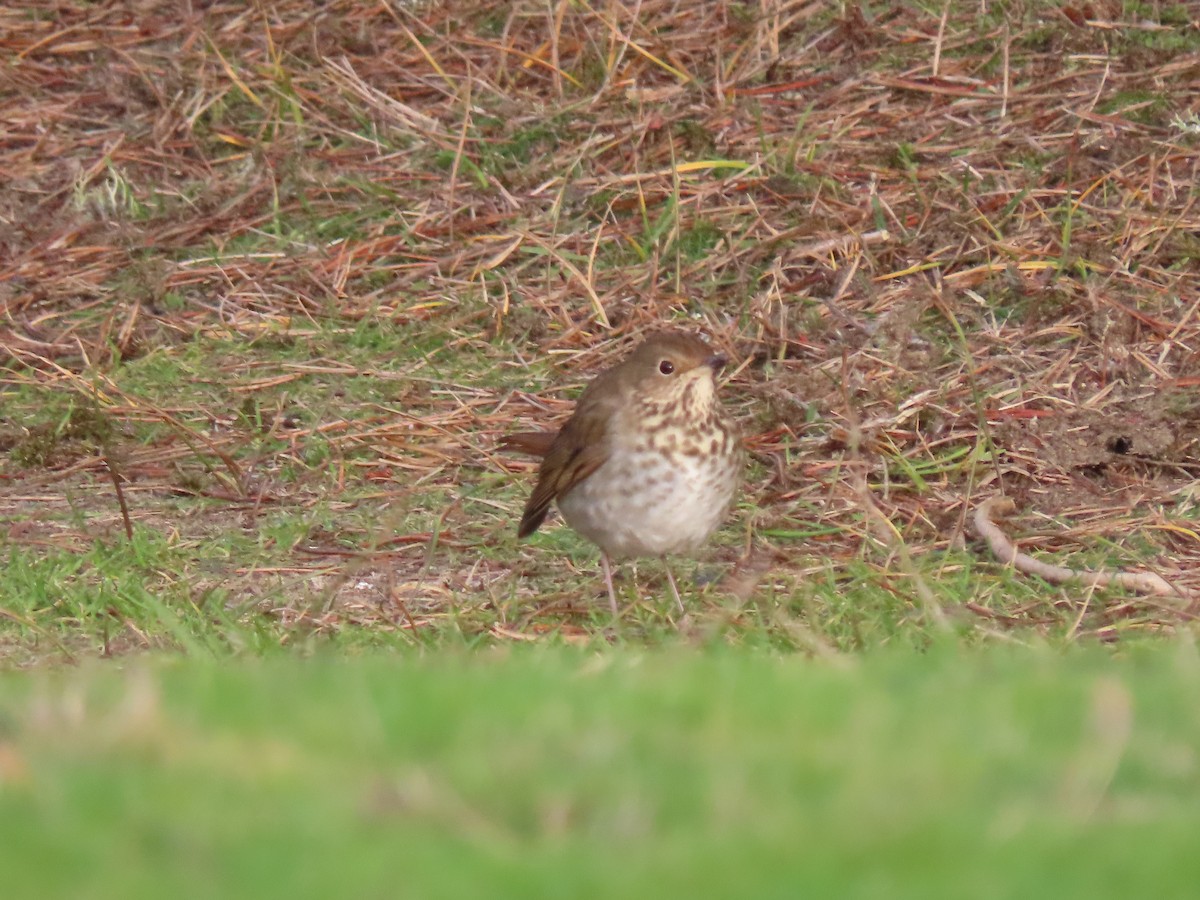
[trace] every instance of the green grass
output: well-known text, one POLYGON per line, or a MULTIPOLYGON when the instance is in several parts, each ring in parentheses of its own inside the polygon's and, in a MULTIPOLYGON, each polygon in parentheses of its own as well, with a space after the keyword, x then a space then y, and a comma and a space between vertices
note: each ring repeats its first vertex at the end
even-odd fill
POLYGON ((1152 653, 1000 648, 967 654, 954 645, 815 661, 800 656, 560 651, 300 659, 276 656, 252 662, 180 664, 160 659, 4 676, 0 721, 0 864, 8 897, 275 896, 625 896, 1022 897, 1191 896, 1200 871, 1193 844, 1200 817, 1199 663, 1193 645, 1182 643, 1152 653))

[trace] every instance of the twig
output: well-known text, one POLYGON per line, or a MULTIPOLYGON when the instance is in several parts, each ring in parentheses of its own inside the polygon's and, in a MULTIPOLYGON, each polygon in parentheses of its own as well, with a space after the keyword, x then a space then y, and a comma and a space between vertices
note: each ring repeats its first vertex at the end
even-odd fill
POLYGON ((1006 515, 1016 509, 1012 499, 1004 497, 992 497, 980 504, 975 513, 973 520, 977 532, 987 543, 993 554, 1003 562, 1010 564, 1018 571, 1040 577, 1055 585, 1077 580, 1086 585, 1105 587, 1115 585, 1140 593, 1189 597, 1193 595, 1174 586, 1155 573, 1131 573, 1106 570, 1088 571, 1049 564, 1018 551, 1012 542, 992 520, 992 516, 1006 515))
POLYGON ((105 465, 113 484, 120 508, 126 534, 129 541, 133 541, 133 530, 130 516, 122 485, 122 477, 117 471, 109 454, 105 453, 103 458, 105 465))

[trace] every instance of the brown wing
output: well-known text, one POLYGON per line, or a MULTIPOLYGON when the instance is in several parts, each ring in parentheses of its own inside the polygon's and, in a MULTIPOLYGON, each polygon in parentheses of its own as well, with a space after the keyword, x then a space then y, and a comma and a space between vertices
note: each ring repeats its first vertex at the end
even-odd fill
POLYGON ((551 503, 592 474, 607 459, 607 449, 600 445, 565 448, 560 454, 553 449, 541 467, 537 484, 525 507, 518 531, 518 537, 523 538, 535 532, 545 519, 551 503))
MULTIPOLYGON (((545 519, 551 504, 593 473, 608 457, 608 431, 611 418, 624 401, 619 384, 610 372, 598 377, 582 395, 572 416, 553 439, 540 467, 537 484, 525 507, 517 534, 523 538, 535 532, 545 519)), ((523 442, 519 449, 526 449, 527 444, 523 442)))

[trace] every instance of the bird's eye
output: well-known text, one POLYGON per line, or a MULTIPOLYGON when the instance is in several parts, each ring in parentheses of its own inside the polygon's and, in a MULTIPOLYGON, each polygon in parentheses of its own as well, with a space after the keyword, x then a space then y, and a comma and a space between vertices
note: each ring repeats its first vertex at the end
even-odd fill
POLYGON ((674 363, 669 360, 662 360, 658 367, 661 374, 666 375, 671 375, 675 369, 674 363))

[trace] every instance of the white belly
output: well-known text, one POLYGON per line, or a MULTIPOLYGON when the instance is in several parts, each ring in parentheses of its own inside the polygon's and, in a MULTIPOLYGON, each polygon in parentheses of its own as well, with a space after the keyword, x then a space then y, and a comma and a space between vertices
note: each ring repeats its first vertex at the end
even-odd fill
POLYGON ((698 457, 673 453, 670 460, 661 453, 655 451, 634 455, 625 453, 619 461, 611 458, 557 502, 568 524, 613 557, 639 557, 691 552, 698 548, 725 518, 738 482, 740 455, 716 467, 709 460, 702 466, 698 457))

